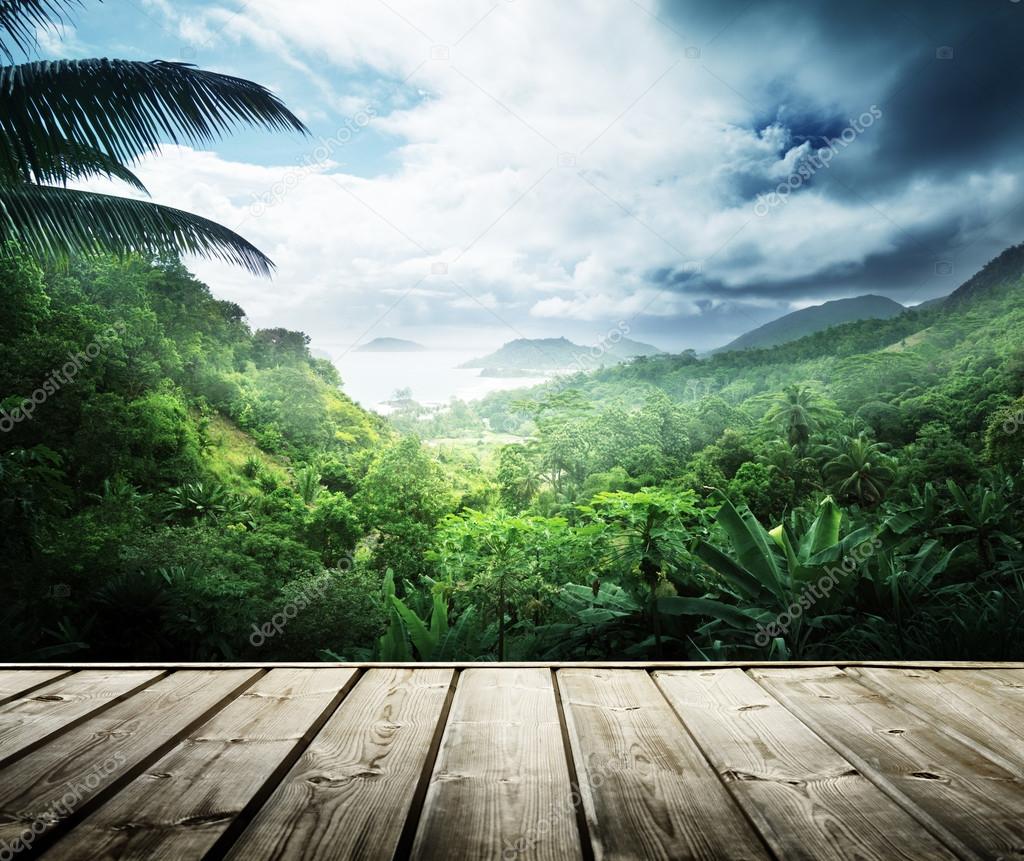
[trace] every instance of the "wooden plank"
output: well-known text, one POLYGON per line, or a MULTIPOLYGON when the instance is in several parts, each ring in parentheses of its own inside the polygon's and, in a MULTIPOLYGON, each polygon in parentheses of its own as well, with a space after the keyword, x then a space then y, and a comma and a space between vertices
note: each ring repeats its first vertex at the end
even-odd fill
POLYGON ((43 668, 25 669, 11 669, 0 671, 0 704, 6 703, 33 690, 70 674, 71 669, 46 669, 44 664, 43 668))
MULTIPOLYGON (((876 666, 981 669, 1024 669, 1024 662, 918 661, 727 661, 606 661, 528 662, 502 662, 502 668, 550 668, 695 669, 734 667, 746 668, 757 667, 776 668, 780 667, 859 666, 876 666)), ((376 668, 443 669, 490 668, 495 666, 494 662, 308 662, 189 662, 167 663, 154 662, 114 663, 107 662, 59 664, 62 669, 199 669, 204 670, 250 668, 272 669, 277 668, 346 668, 369 669, 376 668)), ((6 666, 22 669, 37 669, 54 668, 53 664, 17 664, 6 666)))
POLYGON ((334 859, 392 859, 445 709, 454 674, 452 670, 373 669, 367 672, 327 723, 232 848, 229 857, 241 859, 299 858, 334 859))
POLYGON ((519 855, 532 859, 578 859, 582 857, 569 774, 551 674, 546 668, 490 668, 467 669, 460 677, 412 849, 414 859, 494 859, 519 855))
POLYGON ((35 690, 29 694, 0 708, 0 765, 5 764, 58 732, 66 731, 90 716, 110 706, 141 689, 161 676, 161 671, 82 671, 35 690))
POLYGON ((218 708, 261 674, 257 670, 208 672, 188 671, 176 672, 43 745, 31 755, 16 761, 0 772, 0 846, 15 852, 39 847, 69 823, 137 775, 151 759, 158 756, 195 725, 204 721, 218 708))
POLYGON ((998 681, 1000 687, 1012 692, 1013 696, 1019 700, 1024 700, 1024 671, 1017 669, 1011 669, 1015 665, 1011 663, 1005 663, 985 671, 983 675, 998 681))
POLYGON ((770 856, 720 780, 647 673, 642 670, 601 670, 565 669, 556 674, 588 828, 595 859, 765 859, 770 856))
POLYGON ((852 859, 872 861, 955 858, 926 829, 860 773, 740 669, 658 672, 654 678, 730 790, 777 857, 788 859, 852 859))
POLYGON ((1024 786, 1015 775, 902 706, 899 700, 864 687, 846 673, 835 669, 750 670, 752 676, 859 770, 904 807, 955 853, 968 858, 1024 858, 1024 786))
POLYGON ((269 793, 277 778, 284 774, 354 682, 357 671, 349 669, 309 670, 280 669, 272 671, 232 701, 73 830, 49 851, 54 859, 168 859, 201 858, 219 841, 253 801, 269 793))
POLYGON ((897 699, 909 710, 936 725, 1020 777, 1024 777, 1024 697, 1006 696, 995 679, 989 679, 976 672, 952 671, 961 675, 949 675, 931 670, 872 668, 852 668, 846 672, 865 685, 897 699))

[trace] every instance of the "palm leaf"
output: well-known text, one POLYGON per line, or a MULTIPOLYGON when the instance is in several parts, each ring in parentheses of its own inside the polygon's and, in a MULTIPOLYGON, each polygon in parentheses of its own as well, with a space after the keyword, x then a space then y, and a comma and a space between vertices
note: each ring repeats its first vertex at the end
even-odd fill
POLYGON ((46 260, 61 261, 73 253, 89 254, 106 253, 124 255, 135 252, 156 256, 190 254, 220 259, 243 267, 256 275, 269 275, 273 263, 263 253, 236 233, 210 220, 179 210, 144 201, 48 186, 23 185, 7 188, 0 186, 0 246, 15 240, 25 250, 46 260))
POLYGON ((83 179, 98 175, 111 179, 121 180, 141 192, 148 195, 148 191, 140 179, 129 169, 105 153, 87 146, 69 142, 65 142, 63 151, 56 162, 43 165, 39 173, 30 178, 33 182, 51 185, 65 185, 72 180, 83 179))
MULTIPOLYGON (((56 21, 63 21, 64 13, 81 5, 81 0, 0 0, 0 28, 6 31, 8 38, 18 50, 26 54, 37 46, 37 28, 44 28, 56 21)), ((14 57, 7 39, 0 38, 0 51, 11 61, 14 57)))
POLYGON ((15 177, 25 180, 74 155, 67 147, 78 145, 101 151, 121 163, 129 163, 166 140, 196 144, 218 139, 239 124, 258 125, 274 130, 308 131, 300 120, 269 90, 253 82, 175 62, 89 59, 45 61, 0 67, 0 174, 11 182, 15 177))

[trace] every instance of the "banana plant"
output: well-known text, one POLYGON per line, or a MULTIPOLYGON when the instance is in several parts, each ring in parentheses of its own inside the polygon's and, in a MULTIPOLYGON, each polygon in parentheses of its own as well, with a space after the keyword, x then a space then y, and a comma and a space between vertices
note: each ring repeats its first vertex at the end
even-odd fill
POLYGON ((476 609, 472 606, 467 608, 453 625, 449 625, 449 611, 444 584, 424 578, 432 588, 430 620, 424 620, 396 594, 393 571, 388 569, 385 576, 383 590, 388 613, 388 629, 380 639, 380 656, 383 661, 411 661, 415 657, 422 661, 445 661, 477 657, 482 649, 479 642, 476 609))
POLYGON ((807 648, 808 640, 827 623, 840 621, 837 614, 855 588, 867 559, 879 546, 870 527, 862 527, 842 536, 842 512, 830 496, 819 505, 815 518, 805 529, 797 516, 767 531, 745 505, 736 506, 720 493, 722 502, 716 519, 729 541, 731 552, 726 552, 705 540, 697 542, 695 554, 711 568, 723 593, 731 599, 671 597, 659 600, 659 611, 673 615, 706 615, 716 621, 702 631, 710 636, 724 624, 736 640, 748 636, 754 645, 782 656, 798 656, 807 648))
POLYGON ((954 502, 945 513, 948 518, 958 521, 937 529, 937 533, 962 536, 964 543, 973 543, 979 557, 988 570, 995 566, 998 556, 1020 549, 1022 543, 1011 534, 1015 528, 1013 506, 1006 491, 1006 481, 1004 476, 998 474, 997 479, 1002 486, 1002 492, 979 483, 965 491, 951 479, 947 481, 947 487, 954 502))

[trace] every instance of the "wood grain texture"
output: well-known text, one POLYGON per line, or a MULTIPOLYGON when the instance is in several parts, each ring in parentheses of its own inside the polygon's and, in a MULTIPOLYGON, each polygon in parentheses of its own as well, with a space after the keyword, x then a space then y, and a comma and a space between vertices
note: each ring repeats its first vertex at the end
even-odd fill
MULTIPOLYGON (((700 669, 730 667, 754 667, 887 666, 978 669, 1024 669, 1024 662, 974 661, 768 661, 761 660, 731 661, 659 661, 648 662, 604 660, 600 661, 573 661, 555 662, 533 661, 500 663, 501 668, 595 668, 700 669)), ((470 668, 495 668, 495 662, 457 661, 453 662, 273 662, 237 661, 233 662, 111 662, 43 664, 35 663, 8 664, 4 666, 10 669, 52 670, 58 668, 67 670, 88 669, 178 669, 303 668, 397 668, 420 669, 443 668, 457 669, 470 668)))
POLYGON ((910 861, 923 858, 950 859, 955 857, 916 821, 740 669, 656 673, 655 680, 748 816, 779 859, 857 859, 861 861, 910 861))
POLYGON ((275 776, 281 776, 354 682, 356 670, 279 670, 271 671, 192 733, 54 846, 46 857, 65 859, 139 859, 166 859, 202 858, 275 776))
POLYGON ((1024 779, 1024 697, 1012 697, 996 680, 974 673, 951 675, 930 670, 874 668, 850 668, 847 673, 862 683, 900 701, 904 707, 983 754, 1024 779))
POLYGON ((917 818, 946 845, 965 858, 1024 859, 1024 784, 1012 773, 900 705, 898 700, 867 688, 841 670, 817 669, 751 670, 749 674, 865 775, 917 818))
POLYGON ((454 673, 450 670, 373 669, 367 672, 326 724, 232 848, 229 857, 239 859, 391 859, 394 854, 446 702, 454 673))
POLYGON ((161 671, 81 671, 39 688, 0 708, 0 766, 59 732, 68 730, 79 722, 143 688, 161 676, 161 671))
POLYGON ((255 670, 207 672, 179 671, 144 689, 133 696, 46 743, 37 750, 0 771, 0 846, 23 847, 23 843, 36 848, 55 832, 138 773, 150 757, 154 757, 261 674, 255 670))
POLYGON ((424 805, 411 855, 418 859, 494 859, 516 857, 551 861, 582 858, 569 773, 551 675, 545 668, 474 668, 461 674, 424 805))
POLYGON ((67 669, 12 669, 0 670, 0 704, 4 704, 33 690, 70 674, 73 670, 67 669))
POLYGON ((769 855, 716 774, 647 673, 642 670, 590 670, 568 669, 557 672, 565 718, 595 858, 600 859, 767 859, 769 855))

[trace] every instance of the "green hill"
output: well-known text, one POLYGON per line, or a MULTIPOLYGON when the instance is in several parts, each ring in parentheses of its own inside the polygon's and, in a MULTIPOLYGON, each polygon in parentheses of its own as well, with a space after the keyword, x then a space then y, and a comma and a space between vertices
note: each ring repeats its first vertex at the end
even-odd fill
POLYGON ((565 337, 536 339, 518 339, 508 342, 498 350, 486 356, 474 359, 462 364, 461 368, 484 368, 493 371, 543 371, 584 370, 621 363, 637 356, 648 356, 662 354, 662 350, 654 346, 622 337, 613 342, 610 338, 603 343, 592 347, 576 344, 565 337))
POLYGON ((388 337, 380 337, 372 340, 355 348, 354 352, 419 352, 426 351, 428 348, 416 342, 403 339, 388 337))
POLYGON ((786 315, 748 332, 722 347, 712 353, 776 346, 843 323, 867 319, 887 319, 903 313, 906 309, 898 303, 885 297, 874 295, 866 295, 858 297, 830 301, 820 305, 804 308, 786 315))

